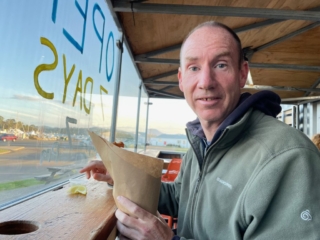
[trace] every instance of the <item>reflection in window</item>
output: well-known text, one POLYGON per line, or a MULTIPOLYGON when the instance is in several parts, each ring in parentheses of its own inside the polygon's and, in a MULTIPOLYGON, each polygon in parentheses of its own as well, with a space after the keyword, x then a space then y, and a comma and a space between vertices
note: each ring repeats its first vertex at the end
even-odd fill
POLYGON ((96 155, 88 134, 88 129, 100 135, 107 137, 110 130, 113 101, 113 93, 115 78, 115 67, 117 60, 117 48, 115 43, 119 34, 104 0, 88 1, 88 16, 85 21, 73 1, 61 1, 56 5, 51 1, 34 0, 31 6, 29 1, 18 0, 13 2, 9 1, 0 1, 1 14, 0 19, 0 44, 1 48, 0 63, 0 136, 0 167, 0 209, 15 201, 57 185, 77 175, 80 168, 96 155), (101 12, 91 15, 95 3, 101 7, 101 12))

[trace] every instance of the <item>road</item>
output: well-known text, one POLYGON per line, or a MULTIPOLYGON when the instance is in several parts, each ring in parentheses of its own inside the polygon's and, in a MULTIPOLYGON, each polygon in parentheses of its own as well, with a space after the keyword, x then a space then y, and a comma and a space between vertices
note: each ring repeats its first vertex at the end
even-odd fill
MULTIPOLYGON (((36 147, 41 148, 54 146, 53 145, 58 142, 56 141, 50 140, 46 141, 28 140, 30 139, 20 140, 14 141, 16 142, 8 141, 6 142, 0 141, 0 148, 11 147, 16 147, 20 146, 27 147, 36 147)), ((68 148, 69 146, 69 142, 67 141, 58 141, 59 145, 63 148, 68 148)), ((77 146, 78 144, 79 143, 73 142, 72 141, 73 146, 77 146)))
MULTIPOLYGON (((0 184, 12 182, 20 180, 33 179, 37 176, 44 175, 50 175, 48 168, 51 167, 60 167, 62 168, 68 166, 81 164, 85 165, 90 158, 96 154, 94 150, 78 146, 74 143, 75 146, 71 149, 69 147, 69 142, 61 142, 55 145, 55 141, 20 140, 15 141, 17 142, 0 142, 0 184)), ((38 191, 51 185, 40 184, 35 186, 25 188, 21 188, 13 190, 0 190, 0 205, 5 202, 18 198, 26 194, 30 194, 30 191, 38 191)), ((70 177, 70 174, 78 174, 78 168, 77 170, 68 173, 68 176, 64 176, 60 180, 70 177)), ((55 182, 60 181, 55 179, 55 182)))

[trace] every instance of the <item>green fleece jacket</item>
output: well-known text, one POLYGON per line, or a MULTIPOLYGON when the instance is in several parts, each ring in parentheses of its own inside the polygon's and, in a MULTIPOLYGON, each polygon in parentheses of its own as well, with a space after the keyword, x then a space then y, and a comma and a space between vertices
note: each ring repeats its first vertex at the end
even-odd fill
POLYGON ((187 132, 188 138, 192 147, 186 154, 183 160, 180 172, 174 183, 162 183, 159 203, 159 212, 178 217, 178 227, 177 234, 183 239, 195 239, 199 240, 212 239, 306 239, 320 239, 320 155, 318 150, 310 140, 301 132, 259 111, 251 108, 234 124, 227 127, 216 141, 205 151, 202 139, 187 132))

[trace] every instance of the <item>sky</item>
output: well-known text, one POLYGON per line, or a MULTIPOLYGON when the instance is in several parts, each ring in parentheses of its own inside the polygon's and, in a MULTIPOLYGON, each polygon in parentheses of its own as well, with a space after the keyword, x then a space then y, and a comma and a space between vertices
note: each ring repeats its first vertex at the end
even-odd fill
MULTIPOLYGON (((0 99, 0 115, 7 119, 13 118, 26 124, 65 127, 66 116, 77 119, 77 127, 101 126, 110 127, 112 115, 113 96, 117 72, 118 55, 116 43, 120 36, 104 0, 89 1, 85 0, 70 1, 54 0, 50 1, 34 0, 32 4, 24 0, 0 1, 0 99)), ((151 99, 152 104, 149 110, 149 128, 155 128, 164 133, 184 133, 185 123, 196 118, 184 100, 151 99)), ((138 97, 140 80, 126 50, 123 52, 119 105, 117 126, 131 131, 135 131, 138 103, 138 97)), ((144 128, 146 123, 146 107, 141 103, 140 108, 141 112, 140 117, 141 125, 139 130, 144 128)), ((146 101, 146 94, 143 93, 142 101, 146 101)))
POLYGON ((150 113, 149 118, 150 123, 149 128, 157 129, 164 133, 181 134, 185 134, 185 129, 186 123, 195 119, 196 119, 196 116, 189 106, 187 104, 185 100, 154 99, 150 99, 151 104, 149 110, 150 113))

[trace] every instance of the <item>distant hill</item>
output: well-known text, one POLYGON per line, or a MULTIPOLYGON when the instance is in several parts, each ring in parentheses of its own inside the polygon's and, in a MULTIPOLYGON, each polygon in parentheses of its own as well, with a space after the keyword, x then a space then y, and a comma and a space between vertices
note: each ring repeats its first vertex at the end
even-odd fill
POLYGON ((162 134, 158 136, 157 137, 157 138, 161 138, 174 139, 187 139, 187 136, 184 134, 162 134))
POLYGON ((156 129, 148 129, 148 136, 153 137, 159 136, 159 135, 163 134, 163 133, 156 129))

